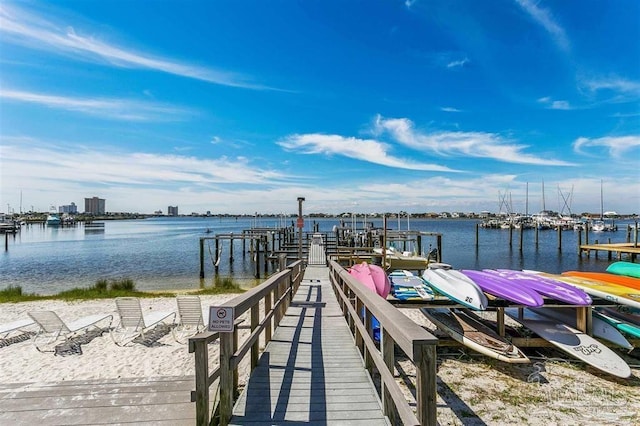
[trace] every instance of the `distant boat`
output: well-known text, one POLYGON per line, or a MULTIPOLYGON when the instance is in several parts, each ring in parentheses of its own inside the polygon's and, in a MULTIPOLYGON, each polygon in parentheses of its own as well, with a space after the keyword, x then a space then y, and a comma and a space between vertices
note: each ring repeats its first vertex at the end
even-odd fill
POLYGON ((49 213, 46 219, 46 225, 49 226, 58 226, 61 224, 61 220, 57 213, 49 213))
MULTIPOLYGON (((384 263, 385 267, 390 270, 407 270, 414 271, 427 269, 428 265, 430 261, 429 257, 416 255, 408 251, 399 251, 392 247, 387 247, 384 251, 385 260, 384 263)), ((383 248, 373 248, 374 253, 381 255, 383 254, 383 248)))

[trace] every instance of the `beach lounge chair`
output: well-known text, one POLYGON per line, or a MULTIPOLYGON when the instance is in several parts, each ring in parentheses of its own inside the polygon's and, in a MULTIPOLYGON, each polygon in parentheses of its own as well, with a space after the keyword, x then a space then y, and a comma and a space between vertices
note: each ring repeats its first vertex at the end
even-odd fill
POLYGON ((39 351, 44 352, 42 347, 52 345, 60 339, 67 340, 75 336, 80 332, 87 331, 92 328, 101 329, 97 324, 104 321, 109 320, 109 325, 106 327, 110 327, 113 317, 111 314, 101 314, 86 316, 70 323, 66 323, 53 311, 32 311, 27 314, 40 327, 32 339, 33 344, 39 351))
POLYGON ((206 329, 206 325, 204 321, 200 297, 193 295, 186 295, 184 296, 177 296, 176 299, 178 308, 179 320, 176 326, 172 329, 172 333, 175 340, 180 343, 186 343, 188 338, 206 329))
POLYGON ((144 333, 170 317, 172 317, 172 324, 175 319, 175 312, 165 311, 152 311, 143 314, 139 299, 134 297, 121 297, 116 299, 116 306, 120 321, 118 325, 111 330, 111 336, 114 342, 119 346, 123 346, 131 342, 139 336, 144 337, 144 333))
POLYGON ((31 319, 24 319, 0 325, 0 339, 6 339, 11 333, 15 331, 19 331, 24 332, 23 328, 24 329, 34 324, 34 321, 31 319))

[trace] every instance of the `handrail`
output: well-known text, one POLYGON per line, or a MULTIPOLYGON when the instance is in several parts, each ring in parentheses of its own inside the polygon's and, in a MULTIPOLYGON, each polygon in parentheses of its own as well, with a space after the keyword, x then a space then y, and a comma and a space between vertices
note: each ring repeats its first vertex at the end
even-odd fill
POLYGON ((329 264, 331 282, 344 315, 354 336, 355 341, 363 356, 366 366, 371 374, 374 367, 379 373, 382 383, 382 398, 384 412, 394 424, 413 425, 435 425, 437 421, 436 412, 436 347, 438 339, 411 320, 379 296, 367 289, 347 272, 341 265, 332 260, 329 264), (395 358, 394 351, 395 346, 399 347, 416 366, 416 414, 414 412, 393 376, 395 358), (382 337, 381 352, 377 347, 373 339, 372 316, 378 320, 382 337))
POLYGON ((251 371, 257 366, 260 336, 264 333, 265 346, 271 339, 271 331, 278 326, 301 282, 305 266, 303 261, 297 261, 284 270, 272 276, 263 283, 225 303, 221 306, 234 308, 234 325, 243 321, 242 317, 246 312, 250 312, 250 332, 238 347, 238 326, 234 327, 234 332, 224 333, 203 332, 189 338, 189 352, 195 355, 195 380, 196 390, 192 392, 191 400, 196 403, 196 424, 203 426, 210 424, 210 387, 218 378, 220 395, 218 424, 226 425, 231 417, 234 399, 238 393, 238 365, 247 354, 251 353, 251 371), (220 349, 219 364, 209 373, 208 345, 220 339, 220 349), (262 300, 264 307, 263 312, 259 312, 262 300))

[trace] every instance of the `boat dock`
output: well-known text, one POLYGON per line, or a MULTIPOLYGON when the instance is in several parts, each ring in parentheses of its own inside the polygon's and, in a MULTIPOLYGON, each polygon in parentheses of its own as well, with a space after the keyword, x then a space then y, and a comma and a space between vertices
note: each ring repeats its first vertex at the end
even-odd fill
POLYGON ((584 244, 579 246, 579 253, 581 257, 584 253, 588 258, 593 251, 595 256, 598 259, 598 253, 602 251, 607 252, 607 260, 612 260, 614 252, 618 260, 622 260, 623 256, 627 256, 633 263, 640 254, 640 246, 637 242, 617 243, 606 243, 600 244, 596 242, 593 244, 584 244))

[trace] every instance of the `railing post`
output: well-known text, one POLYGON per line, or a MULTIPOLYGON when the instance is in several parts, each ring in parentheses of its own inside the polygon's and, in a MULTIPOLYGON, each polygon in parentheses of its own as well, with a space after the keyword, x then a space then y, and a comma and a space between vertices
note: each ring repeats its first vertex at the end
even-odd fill
POLYGON ((233 372, 231 366, 231 360, 233 355, 234 337, 232 332, 220 333, 220 424, 224 426, 228 424, 232 415, 234 394, 233 383, 233 372))
MULTIPOLYGON (((389 371, 393 374, 394 370, 395 357, 394 355, 395 345, 393 339, 386 329, 382 327, 381 330, 381 340, 382 338, 381 347, 381 354, 384 362, 389 371)), ((398 424, 398 417, 396 408, 390 393, 389 392, 387 386, 385 386, 383 381, 382 385, 382 400, 384 413, 392 422, 392 424, 398 424)))
MULTIPOLYGON (((259 339, 252 345, 251 352, 251 372, 256 368, 258 364, 259 350, 259 339)), ((258 327, 259 323, 259 305, 257 304, 251 307, 251 329, 252 333, 258 327)), ((266 305, 265 307, 265 315, 267 314, 266 305)))
POLYGON ((437 395, 436 376, 436 344, 417 343, 415 359, 416 369, 416 386, 417 416, 421 425, 437 425, 437 408, 436 399, 437 395))
POLYGON ((189 351, 194 352, 195 362, 195 393, 196 413, 196 424, 200 426, 208 426, 209 422, 209 392, 208 379, 209 375, 208 360, 208 345, 206 339, 202 338, 192 338, 189 342, 189 351))
MULTIPOLYGON (((265 326, 265 345, 271 340, 272 336, 272 325, 274 321, 272 316, 265 326)), ((269 292, 265 297, 264 310, 266 316, 272 309, 272 292, 269 292)), ((275 286, 274 292, 276 296, 276 300, 279 300, 277 295, 279 286, 275 286)))

